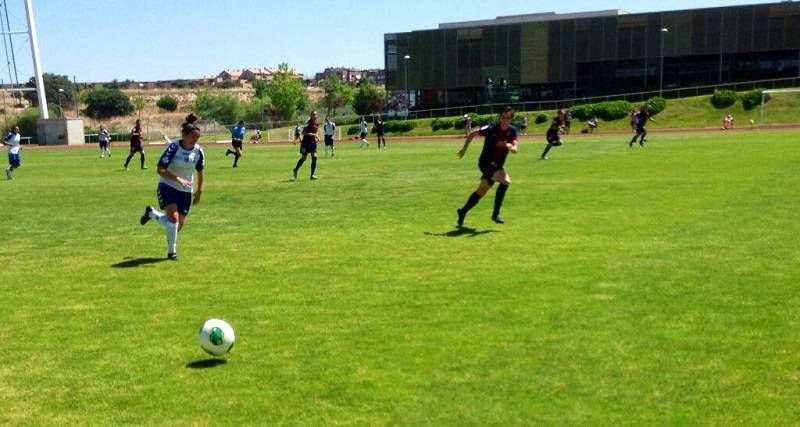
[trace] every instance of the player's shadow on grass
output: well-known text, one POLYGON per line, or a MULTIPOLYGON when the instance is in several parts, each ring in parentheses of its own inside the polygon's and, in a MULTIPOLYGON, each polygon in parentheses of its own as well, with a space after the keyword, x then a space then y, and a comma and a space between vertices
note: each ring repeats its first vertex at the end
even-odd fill
POLYGON ((213 368, 217 366, 226 364, 228 362, 224 359, 219 359, 213 358, 211 359, 207 359, 191 362, 186 365, 186 368, 191 369, 206 369, 213 368))
POLYGON ((425 235, 441 237, 460 237, 464 236, 471 237, 476 237, 480 235, 491 233, 499 232, 499 230, 477 230, 473 228, 467 227, 458 227, 453 230, 444 233, 440 233, 424 232, 425 235))
POLYGON ((164 258, 134 258, 132 259, 127 259, 118 263, 112 265, 113 268, 134 268, 139 267, 145 265, 159 263, 167 260, 164 258))

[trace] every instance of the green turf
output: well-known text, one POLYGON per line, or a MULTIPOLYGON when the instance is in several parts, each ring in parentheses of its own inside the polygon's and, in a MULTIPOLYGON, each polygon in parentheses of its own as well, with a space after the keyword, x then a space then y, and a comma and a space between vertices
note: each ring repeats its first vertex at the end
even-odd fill
POLYGON ((97 150, 23 150, 24 164, 13 182, 0 181, 3 230, 0 314, 3 355, 0 367, 0 425, 241 424, 401 424, 494 425, 535 424, 788 425, 800 421, 800 308, 799 134, 795 132, 651 135, 649 147, 629 149, 622 137, 574 138, 551 152, 551 161, 538 161, 540 140, 525 140, 506 166, 514 180, 503 211, 507 224, 489 222, 493 192, 473 210, 463 231, 454 229, 455 212, 478 183, 478 143, 461 162, 455 158, 458 142, 392 144, 387 152, 341 145, 335 160, 320 159, 319 181, 308 182, 308 162, 298 183, 288 181, 297 147, 247 148, 239 169, 231 169, 222 147, 208 147, 207 186, 203 203, 194 207, 179 240, 180 263, 150 262, 165 255, 163 230, 156 224, 138 225, 143 206, 154 201, 156 148, 148 148, 151 170, 121 172, 122 150, 116 148, 113 160, 95 158, 97 150), (224 364, 202 370, 186 366, 207 359, 195 340, 200 325, 211 316, 227 319, 237 331, 237 343, 224 364))

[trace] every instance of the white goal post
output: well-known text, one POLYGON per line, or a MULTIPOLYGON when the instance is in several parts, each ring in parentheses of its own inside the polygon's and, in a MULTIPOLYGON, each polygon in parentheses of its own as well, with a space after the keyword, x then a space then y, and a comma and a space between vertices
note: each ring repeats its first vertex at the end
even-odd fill
POLYGON ((764 125, 764 118, 765 110, 766 98, 769 94, 780 93, 785 93, 800 92, 800 88, 791 88, 789 89, 782 89, 764 90, 762 93, 760 109, 760 116, 759 125, 762 126, 764 125))

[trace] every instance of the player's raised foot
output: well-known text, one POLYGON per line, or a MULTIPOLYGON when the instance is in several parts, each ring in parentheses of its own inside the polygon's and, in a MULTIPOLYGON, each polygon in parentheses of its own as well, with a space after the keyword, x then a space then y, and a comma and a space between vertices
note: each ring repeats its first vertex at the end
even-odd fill
POLYGON ((167 255, 167 259, 171 261, 179 261, 180 259, 177 253, 168 253, 167 255))
POLYGON ((153 206, 146 206, 144 213, 140 219, 140 223, 141 225, 145 225, 151 218, 150 219, 150 214, 153 210, 153 206))
POLYGON ((499 215, 496 215, 492 216, 492 220, 496 223, 500 224, 504 224, 505 222, 503 218, 498 214, 499 215))
POLYGON ((457 216, 458 216, 457 220, 457 224, 459 227, 463 226, 466 214, 467 213, 461 210, 463 209, 457 209, 457 216))
POLYGON ((232 153, 230 149, 226 150, 226 154, 225 152, 226 157, 230 155, 232 153))

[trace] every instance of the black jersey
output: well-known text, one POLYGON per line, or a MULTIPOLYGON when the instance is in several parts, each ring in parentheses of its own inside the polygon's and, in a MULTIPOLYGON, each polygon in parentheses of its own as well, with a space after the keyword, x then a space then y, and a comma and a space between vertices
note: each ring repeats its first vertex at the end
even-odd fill
POLYGON ((498 168, 503 166, 509 151, 506 143, 513 143, 517 138, 517 129, 510 125, 506 130, 502 130, 498 124, 486 125, 479 130, 480 135, 485 137, 484 144, 479 160, 479 165, 493 164, 498 168))

